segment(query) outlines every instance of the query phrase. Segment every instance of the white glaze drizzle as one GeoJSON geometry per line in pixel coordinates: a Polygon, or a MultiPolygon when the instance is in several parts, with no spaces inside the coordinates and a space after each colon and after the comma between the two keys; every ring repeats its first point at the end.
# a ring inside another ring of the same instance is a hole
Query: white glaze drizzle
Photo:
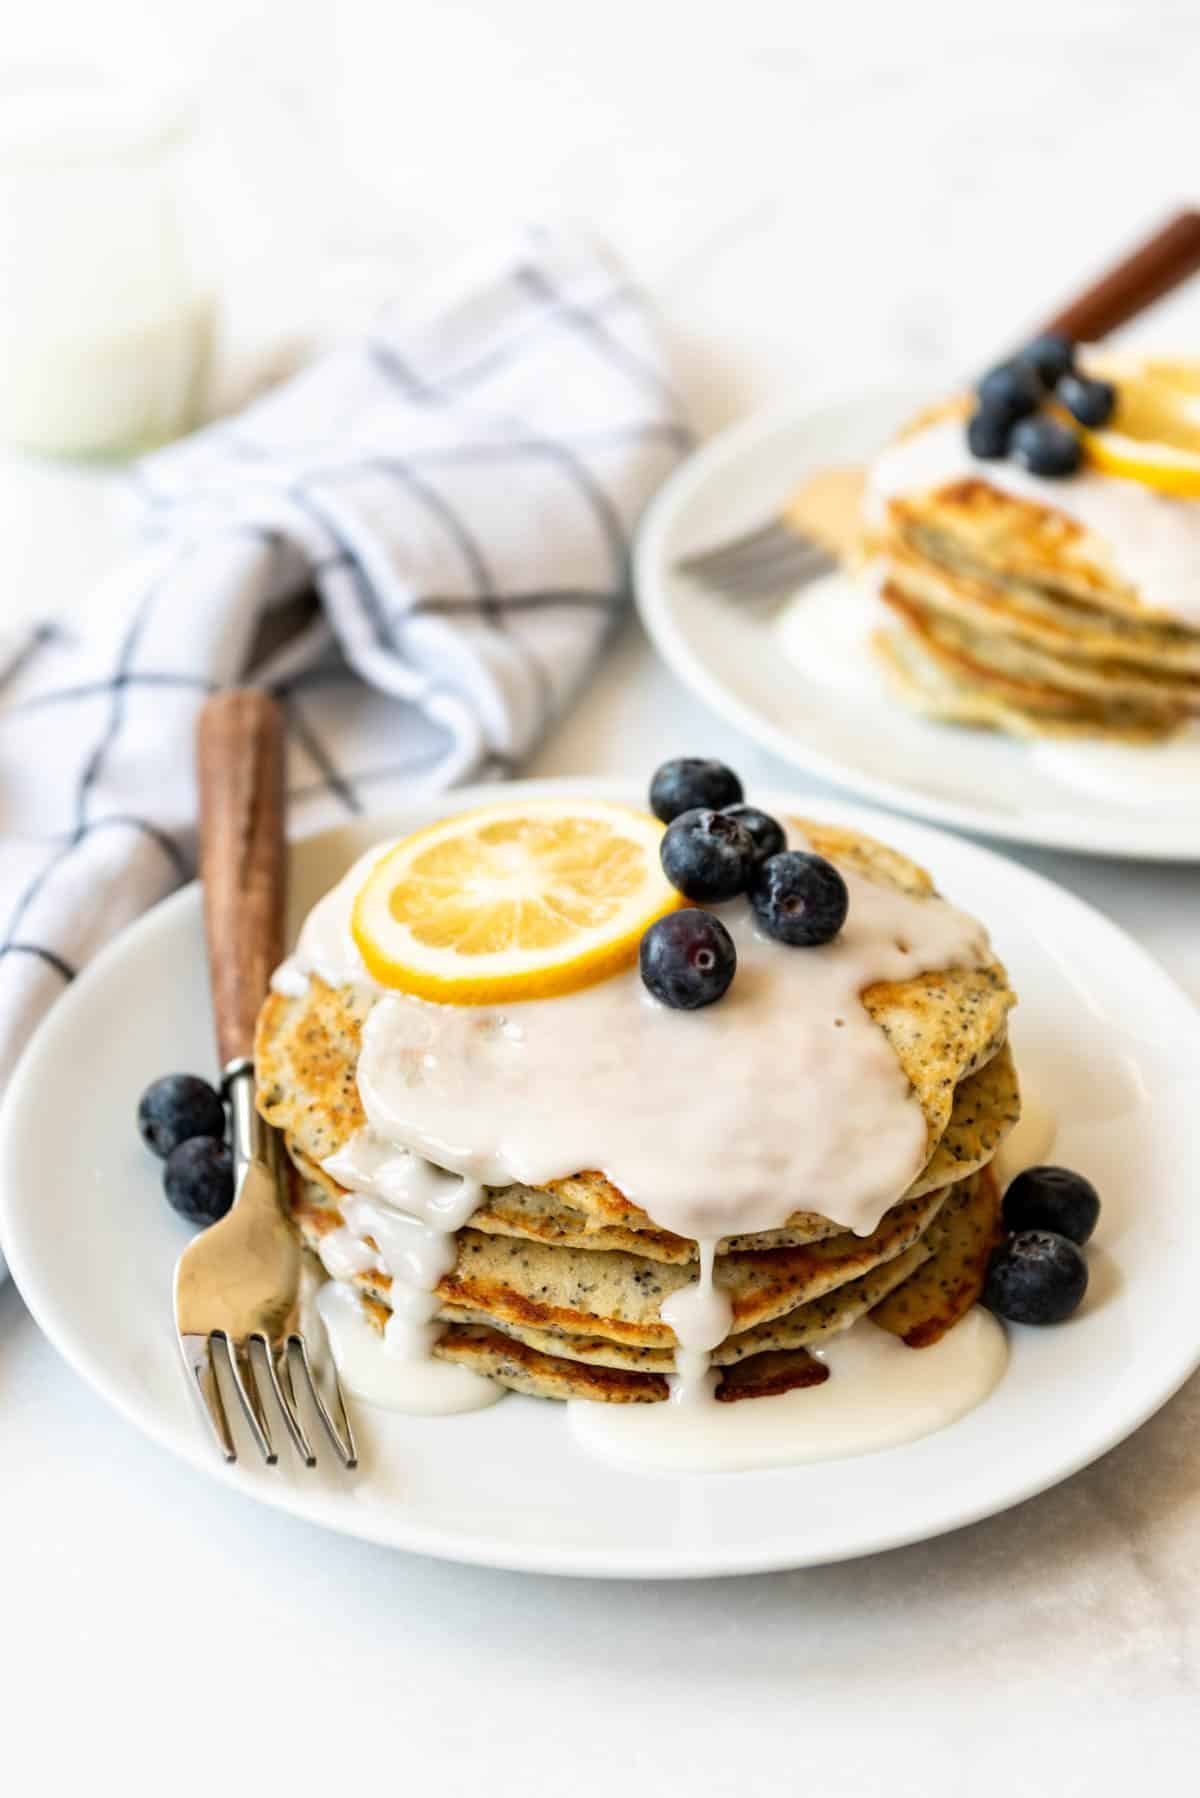
{"type": "Polygon", "coordinates": [[[326,1271],[332,1279],[347,1282],[352,1281],[355,1275],[379,1268],[378,1256],[344,1223],[321,1237],[318,1247],[319,1257],[326,1271]]]}
{"type": "Polygon", "coordinates": [[[357,1194],[379,1200],[440,1232],[459,1230],[479,1205],[483,1186],[478,1179],[454,1173],[389,1140],[370,1127],[361,1129],[337,1152],[323,1160],[322,1167],[340,1185],[357,1194]]]}
{"type": "Polygon", "coordinates": [[[456,1265],[456,1233],[477,1207],[482,1193],[478,1182],[445,1171],[404,1149],[382,1141],[367,1127],[321,1165],[345,1190],[339,1202],[345,1225],[323,1239],[320,1252],[336,1283],[348,1277],[330,1268],[328,1244],[336,1239],[335,1260],[356,1273],[342,1233],[390,1277],[390,1314],[383,1333],[384,1367],[354,1291],[347,1289],[351,1306],[330,1298],[327,1325],[337,1360],[339,1349],[348,1358],[344,1372],[352,1391],[357,1380],[370,1388],[359,1395],[396,1408],[428,1413],[479,1408],[501,1395],[494,1383],[465,1369],[435,1360],[432,1351],[444,1327],[437,1323],[436,1285],[456,1265]],[[376,1246],[374,1255],[362,1239],[370,1238],[376,1246]]]}
{"type": "Polygon", "coordinates": [[[696,1404],[710,1398],[714,1383],[709,1373],[711,1353],[726,1339],[733,1321],[732,1303],[715,1276],[716,1237],[699,1242],[699,1267],[696,1281],[668,1297],[660,1307],[660,1317],[673,1331],[676,1337],[675,1374],[669,1381],[673,1403],[696,1404]]]}

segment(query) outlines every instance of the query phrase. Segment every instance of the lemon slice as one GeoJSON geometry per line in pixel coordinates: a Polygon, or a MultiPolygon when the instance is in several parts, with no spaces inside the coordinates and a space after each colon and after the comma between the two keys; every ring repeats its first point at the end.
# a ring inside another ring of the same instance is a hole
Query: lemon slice
{"type": "Polygon", "coordinates": [[[565,798],[503,802],[451,817],[406,838],[376,864],[356,899],[352,914],[352,934],[371,974],[383,984],[437,1002],[477,1005],[557,995],[592,984],[633,963],[647,926],[683,902],[661,871],[659,854],[664,825],[648,814],[608,802],[565,798]]]}
{"type": "Polygon", "coordinates": [[[1150,356],[1136,361],[1093,356],[1088,359],[1087,372],[1101,374],[1115,382],[1118,398],[1111,423],[1103,430],[1085,432],[1084,438],[1090,462],[1110,474],[1133,480],[1170,496],[1200,498],[1200,363],[1150,356]]]}

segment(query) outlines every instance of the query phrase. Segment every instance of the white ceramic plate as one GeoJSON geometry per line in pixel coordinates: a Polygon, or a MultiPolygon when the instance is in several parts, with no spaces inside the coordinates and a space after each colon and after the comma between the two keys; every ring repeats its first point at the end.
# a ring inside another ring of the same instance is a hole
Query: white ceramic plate
{"type": "MultiPolygon", "coordinates": [[[[870,660],[854,646],[808,654],[802,605],[790,616],[720,599],[675,570],[679,557],[735,536],[772,516],[805,476],[821,467],[866,462],[929,395],[893,394],[845,401],[803,414],[756,417],[723,433],[686,462],[655,498],[640,531],[634,560],[639,611],[660,653],[680,678],[717,713],[786,761],[875,801],[958,827],[1017,841],[1090,853],[1163,860],[1200,860],[1200,806],[1161,806],[1152,775],[1143,783],[1136,770],[1133,789],[1120,801],[1068,781],[1034,748],[1001,735],[922,720],[892,701],[870,660]]],[[[859,616],[868,608],[858,589],[844,595],[859,616]]]]}
{"type": "MultiPolygon", "coordinates": [[[[170,1303],[172,1266],[189,1233],[161,1199],[155,1165],[136,1139],[133,1114],[141,1088],[164,1070],[213,1068],[199,894],[193,886],[162,904],[98,958],[55,1006],[13,1080],[0,1124],[0,1195],[4,1235],[16,1281],[42,1327],[79,1373],[132,1422],[202,1471],[258,1498],[347,1533],[438,1556],[520,1570],[634,1577],[728,1574],[832,1561],[932,1536],[1005,1508],[1060,1480],[1118,1442],[1164,1402],[1200,1360],[1200,1215],[1193,1199],[1200,1172],[1200,1016],[1153,961],[1105,919],[1052,884],[977,847],[908,822],[830,803],[820,813],[882,835],[935,869],[944,892],[989,920],[1021,996],[1016,1038],[1022,1076],[1059,1114],[1058,1156],[1095,1179],[1105,1204],[1086,1307],[1066,1327],[1015,1333],[1009,1370],[982,1407],[938,1435],[870,1457],[761,1473],[681,1476],[625,1474],[580,1456],[555,1405],[515,1396],[470,1417],[417,1420],[355,1407],[364,1456],[360,1474],[220,1465],[202,1431],[176,1358],[170,1303]]],[[[294,851],[294,909],[303,909],[371,839],[423,822],[436,806],[311,839],[294,851]]],[[[495,796],[455,794],[456,807],[495,796]]]]}

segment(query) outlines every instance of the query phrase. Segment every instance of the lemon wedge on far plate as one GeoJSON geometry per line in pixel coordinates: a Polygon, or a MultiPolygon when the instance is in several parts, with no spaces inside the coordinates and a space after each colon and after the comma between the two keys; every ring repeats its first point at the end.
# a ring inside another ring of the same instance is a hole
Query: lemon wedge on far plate
{"type": "Polygon", "coordinates": [[[1089,461],[1104,472],[1134,481],[1174,497],[1200,498],[1200,363],[1162,357],[1146,357],[1135,360],[1091,355],[1086,370],[1115,382],[1118,403],[1107,428],[1083,433],[1089,461]]]}
{"type": "Polygon", "coordinates": [[[643,931],[683,901],[660,869],[660,847],[664,826],[651,815],[612,802],[565,798],[502,802],[447,818],[403,840],[374,866],[352,909],[352,934],[372,976],[387,986],[442,1003],[481,1005],[558,995],[592,984],[634,963],[643,931]]]}

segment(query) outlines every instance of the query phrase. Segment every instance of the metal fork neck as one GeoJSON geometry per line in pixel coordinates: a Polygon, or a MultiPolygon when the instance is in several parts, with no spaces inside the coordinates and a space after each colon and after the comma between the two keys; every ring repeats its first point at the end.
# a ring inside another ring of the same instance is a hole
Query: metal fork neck
{"type": "Polygon", "coordinates": [[[232,1146],[237,1172],[254,1160],[270,1163],[268,1128],[255,1108],[254,1098],[255,1088],[253,1059],[240,1057],[229,1062],[223,1071],[222,1089],[230,1105],[232,1129],[232,1146]]]}

